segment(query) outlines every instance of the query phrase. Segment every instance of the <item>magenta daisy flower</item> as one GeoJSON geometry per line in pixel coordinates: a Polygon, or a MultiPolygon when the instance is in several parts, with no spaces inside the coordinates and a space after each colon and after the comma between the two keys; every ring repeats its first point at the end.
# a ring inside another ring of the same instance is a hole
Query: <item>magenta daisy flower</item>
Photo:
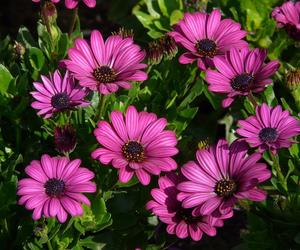
{"type": "Polygon", "coordinates": [[[283,111],[280,105],[273,108],[268,106],[264,102],[262,105],[256,107],[256,115],[248,117],[246,120],[240,120],[237,124],[241,127],[237,131],[238,134],[244,137],[247,142],[253,147],[259,147],[259,151],[262,152],[269,149],[275,154],[279,148],[289,148],[295,141],[290,140],[296,136],[300,134],[300,121],[291,116],[287,110],[283,111]]]}
{"type": "Polygon", "coordinates": [[[50,118],[53,114],[57,112],[61,112],[72,109],[76,107],[84,107],[89,105],[89,102],[82,100],[88,94],[80,86],[76,85],[73,77],[69,76],[69,72],[66,72],[65,76],[62,78],[59,71],[57,70],[53,73],[53,77],[51,74],[49,79],[45,76],[41,76],[42,83],[37,82],[33,83],[36,90],[37,91],[31,92],[31,94],[35,100],[31,105],[35,109],[40,110],[37,114],[42,116],[46,119],[50,118]]]}
{"type": "Polygon", "coordinates": [[[19,201],[19,205],[24,205],[29,210],[33,210],[33,219],[36,220],[40,219],[43,214],[46,217],[56,217],[62,223],[67,220],[68,213],[72,216],[78,216],[83,214],[81,203],[83,203],[89,206],[90,202],[86,196],[81,193],[92,193],[96,191],[96,185],[90,180],[94,178],[94,173],[86,168],[80,167],[81,161],[78,159],[70,161],[67,157],[51,157],[47,155],[43,155],[40,161],[34,160],[25,169],[25,171],[30,177],[22,179],[18,182],[18,189],[17,194],[21,197],[19,201]]]}
{"type": "Polygon", "coordinates": [[[113,111],[110,116],[112,125],[105,121],[99,121],[94,133],[98,141],[103,147],[96,149],[92,154],[92,158],[99,160],[103,164],[107,165],[111,162],[113,166],[119,170],[119,180],[125,183],[129,181],[135,173],[139,181],[144,185],[150,184],[150,174],[159,175],[161,171],[170,171],[177,168],[177,164],[171,157],[178,153],[178,149],[174,146],[178,143],[174,131],[164,130],[167,124],[166,119],[162,118],[158,119],[154,113],[142,112],[138,112],[134,106],[129,106],[124,117],[120,111],[113,111]]]}
{"type": "MultiPolygon", "coordinates": [[[[67,8],[72,9],[77,7],[79,0],[65,0],[65,4],[67,8]]],[[[96,0],[83,0],[84,3],[90,8],[94,8],[96,5],[96,0]]]]}
{"type": "Polygon", "coordinates": [[[281,28],[284,27],[287,32],[292,38],[296,40],[300,40],[300,2],[293,3],[295,2],[291,1],[287,1],[289,2],[285,2],[282,6],[274,8],[272,12],[272,17],[276,20],[277,24],[277,27],[281,28]]]}
{"type": "Polygon", "coordinates": [[[196,162],[190,161],[181,168],[182,173],[188,180],[180,183],[177,187],[181,192],[178,194],[177,199],[182,202],[183,208],[193,208],[193,216],[198,214],[207,215],[211,214],[217,217],[221,215],[227,215],[229,217],[234,205],[238,199],[248,199],[254,201],[262,201],[266,199],[266,192],[257,188],[257,184],[263,182],[271,177],[271,171],[267,170],[267,165],[263,163],[258,163],[262,154],[256,153],[246,156],[248,148],[247,143],[243,141],[234,141],[230,147],[225,140],[219,140],[216,147],[212,146],[207,150],[203,149],[196,152],[196,162]]]}
{"type": "Polygon", "coordinates": [[[201,215],[195,216],[192,215],[192,210],[183,208],[180,202],[176,198],[178,191],[176,187],[179,182],[179,178],[176,174],[172,173],[168,173],[167,175],[159,178],[158,183],[160,188],[155,188],[151,190],[151,194],[154,200],[149,201],[146,206],[146,208],[156,215],[163,222],[168,225],[166,230],[170,234],[175,234],[179,238],[184,238],[191,237],[195,241],[199,241],[204,233],[210,236],[216,236],[216,227],[223,226],[223,222],[221,219],[212,217],[208,215],[202,216],[201,215]]]}
{"type": "Polygon", "coordinates": [[[79,81],[80,85],[87,87],[95,91],[96,90],[105,95],[117,91],[120,87],[128,89],[132,87],[130,81],[143,81],[147,79],[147,74],[140,69],[144,69],[147,65],[141,63],[145,56],[145,52],[141,51],[140,47],[134,44],[133,39],[130,37],[123,38],[119,35],[110,36],[104,43],[104,41],[100,32],[96,30],[94,30],[91,35],[90,44],[81,38],[76,39],[75,43],[75,47],[68,50],[69,59],[64,61],[66,66],[79,81]]]}
{"type": "Polygon", "coordinates": [[[266,85],[272,83],[271,77],[278,69],[280,65],[277,59],[266,64],[264,64],[267,54],[266,50],[260,49],[249,50],[248,48],[241,49],[239,50],[235,48],[226,53],[225,57],[214,57],[214,63],[217,71],[208,69],[206,73],[206,80],[209,85],[209,90],[213,92],[227,94],[227,98],[223,100],[222,105],[224,108],[230,106],[236,96],[246,96],[251,92],[255,93],[264,91],[266,85]]]}
{"type": "Polygon", "coordinates": [[[197,60],[198,66],[201,70],[206,70],[208,66],[213,66],[213,62],[212,59],[217,55],[222,55],[232,47],[239,48],[248,47],[247,42],[242,40],[246,35],[246,31],[241,30],[241,25],[230,19],[221,20],[221,11],[216,9],[211,14],[201,13],[186,13],[183,18],[169,35],[173,37],[178,44],[190,51],[181,55],[179,59],[179,63],[186,64],[191,63],[197,60]]]}

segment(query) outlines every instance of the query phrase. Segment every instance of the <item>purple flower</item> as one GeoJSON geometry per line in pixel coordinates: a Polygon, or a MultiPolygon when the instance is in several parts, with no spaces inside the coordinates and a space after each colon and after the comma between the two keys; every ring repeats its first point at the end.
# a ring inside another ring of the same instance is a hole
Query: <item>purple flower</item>
{"type": "MultiPolygon", "coordinates": [[[[65,4],[67,8],[72,9],[77,7],[79,0],[65,0],[65,4]]],[[[96,0],[83,0],[84,3],[90,8],[94,8],[96,5],[96,0]]]]}
{"type": "MultiPolygon", "coordinates": [[[[56,3],[60,2],[60,0],[51,0],[52,3],[56,3]]],[[[33,2],[38,3],[41,1],[39,0],[32,0],[33,2]]]]}
{"type": "Polygon", "coordinates": [[[78,159],[70,161],[67,157],[51,157],[47,155],[43,155],[40,161],[34,160],[25,168],[25,172],[31,177],[22,179],[18,183],[18,189],[17,194],[21,197],[19,201],[19,205],[24,205],[29,210],[33,210],[33,219],[36,220],[40,219],[43,214],[46,217],[56,217],[62,223],[67,220],[67,212],[72,216],[78,216],[83,214],[81,203],[83,203],[89,206],[90,202],[86,196],[81,193],[92,193],[96,191],[96,186],[93,182],[89,181],[94,178],[94,173],[86,168],[80,167],[81,161],[78,159]]]}
{"type": "Polygon", "coordinates": [[[287,1],[289,2],[285,2],[282,6],[274,8],[272,12],[272,17],[276,20],[277,24],[277,27],[281,28],[284,27],[289,35],[294,39],[296,40],[300,40],[300,2],[293,3],[295,2],[291,1],[287,1]]]}
{"type": "Polygon", "coordinates": [[[147,74],[140,69],[144,69],[147,65],[141,63],[145,56],[145,54],[138,45],[136,45],[131,37],[124,38],[119,35],[115,35],[111,36],[104,42],[101,32],[94,30],[91,35],[90,44],[82,38],[77,38],[75,42],[75,47],[68,50],[69,59],[64,61],[64,63],[68,69],[72,72],[76,79],[78,79],[81,86],[90,88],[92,90],[96,91],[96,90],[105,95],[116,91],[121,87],[129,90],[132,86],[130,81],[143,81],[147,79],[147,74]]]}
{"type": "Polygon", "coordinates": [[[177,168],[177,163],[170,157],[178,153],[178,149],[174,146],[178,143],[174,131],[164,130],[167,124],[166,118],[158,118],[154,113],[142,112],[138,112],[134,106],[129,106],[124,117],[120,111],[113,111],[110,116],[112,125],[105,121],[99,121],[98,126],[94,131],[97,140],[103,147],[96,149],[92,154],[92,158],[99,160],[101,163],[106,165],[110,163],[119,170],[119,180],[125,183],[129,181],[135,173],[139,181],[144,185],[150,184],[150,174],[159,175],[161,171],[170,171],[177,168]]]}
{"type": "Polygon", "coordinates": [[[179,63],[186,64],[191,63],[197,60],[198,66],[201,70],[206,70],[208,66],[213,66],[213,62],[212,59],[217,55],[222,55],[232,47],[239,48],[248,47],[248,43],[242,40],[246,35],[246,31],[241,30],[241,25],[230,19],[221,20],[221,11],[216,9],[211,14],[201,13],[199,12],[191,14],[192,13],[186,13],[183,18],[169,35],[173,37],[175,41],[185,48],[190,51],[181,55],[179,59],[179,63]]]}
{"type": "Polygon", "coordinates": [[[275,154],[279,148],[287,148],[291,146],[296,141],[291,141],[290,139],[300,134],[300,121],[291,116],[287,110],[283,111],[280,105],[273,108],[268,106],[264,102],[262,105],[256,107],[256,115],[248,117],[246,120],[240,120],[237,124],[241,127],[237,131],[238,134],[244,137],[247,142],[253,147],[259,147],[259,151],[262,152],[269,149],[275,154]]]}
{"type": "Polygon", "coordinates": [[[266,199],[266,192],[257,188],[257,184],[263,182],[271,177],[271,171],[267,170],[267,165],[263,163],[258,163],[262,154],[256,153],[246,156],[248,148],[247,144],[243,141],[236,141],[229,147],[228,143],[224,140],[219,140],[216,147],[211,146],[208,150],[198,150],[196,153],[197,162],[191,161],[184,165],[181,169],[182,174],[189,180],[181,182],[177,187],[181,192],[178,194],[177,199],[182,202],[183,207],[188,209],[193,207],[193,215],[207,215],[211,214],[216,217],[223,215],[232,216],[233,205],[240,199],[248,199],[254,201],[262,201],[266,199]]]}
{"type": "MultiPolygon", "coordinates": [[[[65,4],[67,8],[72,9],[77,7],[79,0],[65,0],[65,4]]],[[[96,0],[83,0],[84,3],[90,8],[94,8],[96,5],[96,0]]],[[[51,0],[52,3],[56,3],[60,2],[60,0],[51,0]]],[[[41,1],[39,0],[32,0],[33,2],[38,3],[41,1]]]]}
{"type": "Polygon", "coordinates": [[[209,90],[213,92],[227,94],[227,98],[223,100],[222,105],[225,108],[230,106],[236,96],[245,96],[252,92],[260,92],[264,91],[266,85],[272,83],[271,77],[278,69],[280,65],[277,59],[266,64],[264,64],[267,54],[266,50],[260,49],[249,50],[248,48],[240,49],[240,50],[233,48],[223,57],[214,57],[214,63],[217,71],[208,69],[206,73],[206,80],[209,85],[209,90]]]}
{"type": "Polygon", "coordinates": [[[158,183],[160,188],[155,188],[151,190],[151,194],[154,199],[147,203],[146,208],[158,216],[161,221],[167,224],[167,232],[170,234],[175,234],[179,238],[185,238],[190,237],[194,240],[197,241],[201,239],[203,234],[204,233],[210,236],[216,236],[216,231],[215,227],[223,226],[223,221],[218,218],[214,218],[210,215],[200,216],[202,215],[194,216],[192,214],[192,210],[183,208],[180,202],[176,198],[178,191],[176,187],[179,182],[179,177],[174,173],[168,173],[167,175],[159,178],[158,183]]]}
{"type": "Polygon", "coordinates": [[[82,100],[88,93],[79,86],[75,85],[74,78],[70,76],[68,72],[66,72],[65,76],[62,78],[59,71],[57,69],[53,75],[54,76],[50,75],[50,79],[42,75],[41,78],[43,83],[35,82],[33,84],[36,90],[37,91],[31,92],[31,94],[35,100],[31,105],[35,109],[40,110],[37,114],[42,116],[46,119],[50,118],[54,113],[68,110],[72,109],[77,106],[82,107],[88,106],[89,102],[82,100]]]}

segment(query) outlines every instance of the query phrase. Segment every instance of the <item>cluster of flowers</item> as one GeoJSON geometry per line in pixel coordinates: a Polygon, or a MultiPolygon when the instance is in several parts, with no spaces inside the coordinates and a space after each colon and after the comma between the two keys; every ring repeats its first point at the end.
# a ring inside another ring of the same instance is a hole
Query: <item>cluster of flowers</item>
{"type": "MultiPolygon", "coordinates": [[[[190,237],[194,240],[200,240],[204,233],[211,236],[216,235],[216,227],[223,226],[223,220],[233,216],[233,208],[238,199],[247,199],[260,202],[266,198],[266,192],[258,188],[258,184],[270,178],[271,172],[265,163],[260,163],[261,153],[266,150],[276,153],[279,148],[287,148],[294,142],[290,139],[300,133],[300,122],[290,115],[288,111],[283,111],[281,106],[270,107],[264,103],[256,107],[256,114],[238,122],[240,127],[236,133],[243,137],[230,144],[224,140],[219,140],[216,146],[211,146],[207,149],[201,149],[196,152],[196,161],[187,162],[177,174],[170,171],[177,170],[177,163],[172,157],[178,153],[176,134],[172,131],[166,130],[167,120],[145,111],[140,112],[133,106],[129,106],[125,114],[117,110],[110,113],[110,121],[99,121],[94,134],[101,147],[92,152],[91,157],[106,165],[110,164],[119,171],[119,182],[128,182],[135,174],[142,185],[149,185],[152,175],[159,175],[163,172],[170,172],[158,179],[159,187],[151,190],[152,199],[145,206],[167,224],[167,232],[182,238],[190,237]],[[248,143],[255,148],[259,148],[258,152],[248,154],[248,143]]],[[[42,82],[33,84],[36,90],[30,94],[37,100],[32,103],[32,107],[39,110],[38,114],[48,120],[54,113],[89,105],[84,99],[89,91],[97,91],[105,95],[115,92],[120,88],[131,89],[131,81],[145,81],[148,75],[142,70],[148,65],[142,63],[146,54],[134,43],[132,38],[114,34],[104,41],[100,32],[95,30],[91,34],[90,42],[80,38],[76,40],[73,48],[68,51],[69,58],[63,61],[66,71],[63,78],[57,69],[51,77],[41,76],[42,82]],[[75,84],[75,79],[79,81],[79,85],[75,84]]],[[[190,51],[180,56],[179,61],[184,64],[197,60],[199,69],[206,71],[206,78],[210,91],[229,94],[223,102],[223,106],[228,107],[235,97],[263,91],[265,86],[271,83],[271,77],[279,67],[279,63],[274,61],[264,64],[267,55],[265,50],[249,49],[246,41],[242,40],[246,35],[239,24],[230,19],[221,20],[220,10],[215,10],[210,14],[201,13],[187,14],[169,34],[177,43],[190,51]]],[[[80,160],[70,160],[66,157],[51,157],[43,154],[41,161],[32,161],[24,171],[31,177],[18,181],[18,195],[22,196],[19,203],[25,205],[27,209],[33,209],[33,219],[38,219],[43,215],[47,217],[57,217],[60,222],[65,222],[68,213],[75,216],[83,213],[80,203],[90,204],[89,200],[81,193],[88,192],[95,192],[97,186],[91,182],[94,175],[89,169],[80,167],[80,160]]],[[[63,138],[68,130],[68,140],[72,141],[72,132],[67,127],[55,132],[65,152],[71,149],[63,138]]]]}

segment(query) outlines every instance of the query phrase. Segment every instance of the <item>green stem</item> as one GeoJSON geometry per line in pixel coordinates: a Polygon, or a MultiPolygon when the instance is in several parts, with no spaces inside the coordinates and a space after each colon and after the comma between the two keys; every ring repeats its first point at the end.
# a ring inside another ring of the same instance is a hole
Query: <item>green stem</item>
{"type": "Polygon", "coordinates": [[[279,181],[284,189],[287,191],[287,184],[281,169],[279,162],[278,156],[273,154],[270,150],[270,155],[273,162],[273,167],[275,168],[279,181]]]}
{"type": "Polygon", "coordinates": [[[97,108],[95,117],[96,121],[101,120],[102,117],[105,104],[105,99],[106,99],[105,95],[99,93],[99,100],[97,108]]]}
{"type": "Polygon", "coordinates": [[[72,15],[72,19],[71,20],[68,34],[69,36],[70,37],[73,32],[77,18],[78,14],[78,8],[75,8],[73,11],[72,15]]]}
{"type": "Polygon", "coordinates": [[[51,244],[50,240],[47,241],[47,246],[49,250],[53,250],[53,248],[51,244]]]}

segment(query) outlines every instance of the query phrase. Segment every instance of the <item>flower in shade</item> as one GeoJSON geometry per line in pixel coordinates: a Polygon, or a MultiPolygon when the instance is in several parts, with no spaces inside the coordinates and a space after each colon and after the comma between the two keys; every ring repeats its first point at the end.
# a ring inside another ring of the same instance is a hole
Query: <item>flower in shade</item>
{"type": "Polygon", "coordinates": [[[39,110],[38,115],[42,116],[46,119],[51,117],[54,113],[69,110],[74,108],[78,106],[83,107],[88,106],[89,102],[82,100],[88,94],[80,86],[76,85],[73,77],[69,76],[69,74],[67,71],[63,78],[57,69],[49,78],[45,76],[41,75],[42,83],[38,82],[32,83],[37,91],[31,92],[31,94],[35,100],[31,105],[35,109],[39,110]]]}
{"type": "MultiPolygon", "coordinates": [[[[52,3],[56,3],[60,2],[60,0],[51,0],[52,3]]],[[[33,2],[38,3],[41,1],[39,0],[32,0],[33,2]]]]}
{"type": "Polygon", "coordinates": [[[187,209],[183,208],[181,203],[176,198],[178,191],[176,187],[180,181],[178,176],[174,173],[168,173],[167,175],[159,178],[158,183],[160,188],[155,188],[151,190],[151,194],[154,199],[147,203],[146,208],[156,215],[163,222],[167,225],[167,232],[170,234],[175,234],[179,238],[184,238],[191,237],[193,240],[197,241],[201,239],[203,234],[204,233],[210,236],[216,236],[216,227],[223,226],[223,221],[219,218],[215,218],[209,215],[201,216],[202,215],[192,216],[192,209],[187,209]]]}
{"type": "MultiPolygon", "coordinates": [[[[65,0],[65,4],[67,8],[72,9],[77,7],[79,0],[65,0]]],[[[90,8],[94,8],[96,5],[96,0],[83,0],[84,3],[90,8]]]]}
{"type": "Polygon", "coordinates": [[[111,36],[104,42],[100,31],[94,30],[91,35],[90,44],[82,38],[77,38],[75,42],[75,47],[68,50],[69,59],[63,61],[67,67],[79,81],[80,85],[87,87],[95,91],[96,90],[103,94],[108,94],[117,91],[120,87],[128,89],[132,87],[130,81],[143,81],[147,79],[147,74],[140,69],[144,69],[147,65],[140,62],[145,58],[145,54],[138,45],[134,44],[132,37],[123,38],[120,34],[111,36]]]}
{"type": "Polygon", "coordinates": [[[55,147],[59,153],[69,153],[73,151],[75,147],[77,142],[76,137],[76,132],[74,128],[70,125],[66,125],[62,127],[55,127],[54,132],[54,141],[55,147]]]}
{"type": "Polygon", "coordinates": [[[209,90],[213,92],[227,94],[227,98],[223,100],[222,105],[224,107],[230,106],[236,96],[246,96],[251,92],[255,93],[264,91],[266,85],[272,83],[271,76],[279,69],[279,62],[275,60],[268,63],[264,64],[267,54],[266,50],[260,49],[249,50],[248,48],[241,49],[239,50],[235,48],[226,53],[225,57],[214,57],[214,63],[217,70],[212,70],[208,69],[206,73],[206,80],[209,85],[209,90]]]}
{"type": "Polygon", "coordinates": [[[289,2],[285,2],[282,6],[274,8],[272,12],[272,17],[276,20],[277,24],[277,27],[281,28],[284,27],[286,31],[292,38],[296,40],[300,40],[300,2],[293,3],[295,2],[291,1],[287,1],[289,2]]]}
{"type": "Polygon", "coordinates": [[[266,192],[257,188],[257,184],[263,182],[271,177],[271,171],[267,170],[267,165],[263,163],[258,163],[262,155],[256,152],[248,156],[246,155],[248,148],[247,143],[243,141],[234,141],[230,147],[225,140],[219,140],[216,146],[212,146],[207,150],[198,150],[196,153],[196,162],[192,161],[188,162],[181,168],[181,172],[187,180],[179,183],[177,187],[180,192],[177,196],[177,199],[182,202],[183,207],[188,209],[193,207],[193,216],[198,214],[207,215],[211,214],[215,217],[226,215],[228,217],[232,215],[233,205],[240,199],[248,199],[254,201],[262,201],[266,199],[266,192]]]}
{"type": "Polygon", "coordinates": [[[81,193],[92,193],[96,191],[96,185],[90,180],[94,178],[94,173],[86,168],[80,167],[81,163],[80,159],[70,160],[66,157],[51,157],[47,155],[43,155],[40,161],[36,160],[32,161],[25,169],[25,171],[30,178],[21,179],[18,183],[18,189],[17,194],[21,197],[19,201],[19,205],[24,205],[29,210],[33,210],[33,219],[36,220],[40,219],[43,214],[46,217],[56,217],[62,223],[67,220],[68,213],[72,216],[78,216],[83,214],[83,210],[81,203],[88,205],[90,205],[90,202],[86,196],[81,193]]]}
{"type": "Polygon", "coordinates": [[[150,181],[150,174],[159,175],[161,171],[170,171],[177,168],[177,163],[170,157],[178,153],[178,149],[174,146],[178,143],[174,131],[164,130],[167,124],[166,118],[158,118],[154,113],[142,112],[138,112],[134,106],[129,106],[124,117],[120,111],[113,111],[110,116],[112,125],[105,121],[98,121],[98,127],[94,130],[94,134],[99,142],[103,147],[96,149],[92,154],[92,158],[99,160],[102,164],[106,164],[112,163],[113,166],[119,170],[119,180],[125,183],[129,181],[135,173],[139,181],[144,185],[148,185],[150,181]]]}
{"type": "Polygon", "coordinates": [[[256,107],[256,115],[248,117],[246,120],[240,120],[237,124],[241,127],[237,131],[238,134],[244,137],[247,142],[253,147],[259,147],[259,150],[262,152],[269,149],[275,154],[279,148],[287,148],[291,146],[295,141],[290,140],[296,136],[300,134],[300,121],[291,116],[287,110],[283,111],[280,105],[274,107],[270,107],[263,103],[262,105],[256,107]]]}
{"type": "Polygon", "coordinates": [[[240,24],[228,19],[221,20],[221,11],[216,9],[210,14],[202,13],[198,12],[194,13],[186,13],[181,21],[175,26],[174,30],[168,34],[173,37],[175,41],[189,51],[181,55],[179,59],[179,63],[186,64],[191,63],[197,60],[198,66],[201,70],[206,70],[208,66],[213,66],[213,58],[218,55],[222,55],[231,48],[240,48],[248,46],[247,42],[242,40],[246,35],[246,31],[241,30],[240,24]]]}

